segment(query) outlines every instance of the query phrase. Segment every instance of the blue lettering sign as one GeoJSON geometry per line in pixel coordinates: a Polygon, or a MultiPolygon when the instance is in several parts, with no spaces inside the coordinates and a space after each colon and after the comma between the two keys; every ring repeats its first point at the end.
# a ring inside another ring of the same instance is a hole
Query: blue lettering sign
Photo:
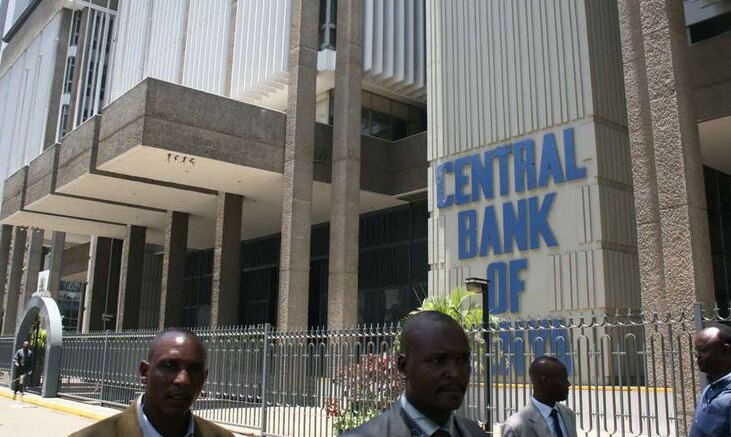
{"type": "Polygon", "coordinates": [[[530,245],[531,249],[539,249],[541,236],[548,247],[554,247],[559,244],[552,231],[548,222],[548,215],[552,206],[555,197],[555,193],[548,193],[544,198],[543,202],[539,204],[539,197],[532,197],[528,199],[529,207],[530,224],[529,228],[530,232],[530,245]]]}
{"type": "Polygon", "coordinates": [[[448,207],[452,205],[455,197],[451,194],[445,196],[445,187],[446,183],[445,178],[445,174],[453,171],[453,161],[448,161],[444,163],[437,166],[436,170],[437,200],[437,204],[438,208],[443,208],[448,207]]]}
{"type": "Polygon", "coordinates": [[[577,167],[576,164],[575,145],[574,140],[574,128],[565,129],[563,133],[564,139],[564,148],[566,164],[566,177],[567,181],[582,179],[587,178],[587,171],[586,167],[577,167]]]}
{"type": "Polygon", "coordinates": [[[466,259],[475,257],[477,254],[477,215],[475,210],[471,209],[458,212],[458,253],[459,259],[466,259]]]}
{"type": "Polygon", "coordinates": [[[470,202],[470,195],[465,193],[465,189],[468,184],[469,180],[465,172],[465,168],[469,168],[471,161],[471,157],[463,157],[455,160],[455,166],[454,170],[455,178],[455,203],[458,205],[464,204],[470,202]]]}
{"type": "Polygon", "coordinates": [[[533,140],[525,140],[514,144],[514,167],[515,191],[519,193],[525,191],[527,184],[527,189],[532,190],[536,188],[535,144],[533,140]]]}

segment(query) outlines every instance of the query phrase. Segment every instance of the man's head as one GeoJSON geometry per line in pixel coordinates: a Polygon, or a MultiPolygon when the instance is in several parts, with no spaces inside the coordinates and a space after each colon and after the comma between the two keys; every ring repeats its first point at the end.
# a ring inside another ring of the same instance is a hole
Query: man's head
{"type": "Polygon", "coordinates": [[[696,334],[694,342],[696,351],[696,361],[700,371],[705,372],[713,381],[731,372],[731,327],[721,324],[714,324],[702,330],[696,334]]]}
{"type": "Polygon", "coordinates": [[[463,328],[452,318],[442,313],[434,311],[424,311],[411,316],[404,325],[401,337],[401,353],[397,360],[398,369],[406,384],[406,395],[409,402],[421,412],[438,424],[443,424],[451,412],[461,406],[470,376],[470,347],[463,328]]]}
{"type": "Polygon", "coordinates": [[[144,400],[145,410],[150,411],[158,417],[176,418],[185,416],[200,392],[208,373],[206,362],[206,350],[200,339],[190,331],[179,328],[171,328],[157,335],[150,343],[147,360],[141,362],[139,368],[141,379],[146,386],[144,400]]]}
{"type": "Polygon", "coordinates": [[[568,379],[567,369],[564,364],[555,358],[548,356],[542,356],[535,359],[531,364],[529,368],[529,374],[533,387],[533,395],[540,401],[551,406],[556,402],[565,401],[568,397],[568,392],[571,385],[568,379]]]}
{"type": "Polygon", "coordinates": [[[29,345],[29,341],[25,340],[27,341],[23,341],[22,346],[23,349],[28,349],[29,345]]]}

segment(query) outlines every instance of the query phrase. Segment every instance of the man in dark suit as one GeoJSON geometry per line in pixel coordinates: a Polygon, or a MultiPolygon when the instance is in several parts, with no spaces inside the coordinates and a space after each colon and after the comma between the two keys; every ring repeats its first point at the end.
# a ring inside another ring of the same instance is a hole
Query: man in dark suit
{"type": "Polygon", "coordinates": [[[533,395],[529,403],[513,415],[502,425],[502,437],[577,437],[575,413],[566,406],[560,403],[568,398],[570,383],[565,365],[555,358],[547,356],[542,356],[534,360],[529,369],[529,373],[533,386],[533,395]]]}
{"type": "Polygon", "coordinates": [[[72,435],[78,437],[106,436],[143,437],[153,436],[180,437],[234,436],[229,431],[192,414],[190,408],[200,392],[208,373],[205,347],[198,337],[190,331],[179,328],[171,328],[156,336],[150,344],[147,360],[140,361],[139,370],[141,380],[145,386],[145,393],[123,412],[99,422],[72,435]]]}
{"type": "Polygon", "coordinates": [[[469,344],[464,329],[451,317],[437,311],[424,311],[411,316],[404,325],[401,337],[401,353],[397,360],[398,370],[406,385],[405,391],[400,398],[393,403],[390,409],[357,428],[343,434],[343,437],[470,437],[486,436],[485,432],[475,422],[456,416],[453,412],[461,405],[468,386],[471,368],[469,344]]]}

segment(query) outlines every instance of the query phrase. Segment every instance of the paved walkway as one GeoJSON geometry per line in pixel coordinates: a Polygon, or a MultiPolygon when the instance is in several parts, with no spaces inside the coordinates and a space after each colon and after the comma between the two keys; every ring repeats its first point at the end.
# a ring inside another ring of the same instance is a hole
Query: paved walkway
{"type": "MultiPolygon", "coordinates": [[[[12,391],[0,386],[0,436],[7,436],[24,435],[33,436],[40,435],[52,437],[59,436],[66,436],[95,422],[121,412],[118,410],[61,398],[43,398],[37,395],[26,394],[22,402],[12,400],[12,391]]],[[[231,429],[239,436],[254,435],[239,429],[231,429]]]]}
{"type": "Polygon", "coordinates": [[[26,402],[13,401],[5,397],[0,397],[0,436],[20,436],[24,435],[31,436],[66,436],[71,433],[92,424],[94,420],[37,406],[26,402]]]}

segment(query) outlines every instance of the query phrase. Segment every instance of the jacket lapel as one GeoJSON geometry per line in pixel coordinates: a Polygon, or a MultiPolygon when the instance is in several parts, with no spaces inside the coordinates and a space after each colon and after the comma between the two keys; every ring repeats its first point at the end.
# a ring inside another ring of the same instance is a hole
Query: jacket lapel
{"type": "Polygon", "coordinates": [[[127,408],[120,417],[117,423],[117,427],[121,435],[133,437],[142,437],[140,425],[138,421],[136,409],[136,398],[130,407],[127,408]]]}
{"type": "Polygon", "coordinates": [[[400,398],[397,398],[393,403],[388,412],[388,419],[384,436],[411,436],[412,434],[411,430],[407,424],[404,416],[405,412],[402,411],[400,398]]]}
{"type": "Polygon", "coordinates": [[[537,436],[550,436],[552,435],[543,417],[540,412],[535,406],[532,401],[529,401],[527,415],[527,419],[529,423],[531,428],[537,436]]]}

